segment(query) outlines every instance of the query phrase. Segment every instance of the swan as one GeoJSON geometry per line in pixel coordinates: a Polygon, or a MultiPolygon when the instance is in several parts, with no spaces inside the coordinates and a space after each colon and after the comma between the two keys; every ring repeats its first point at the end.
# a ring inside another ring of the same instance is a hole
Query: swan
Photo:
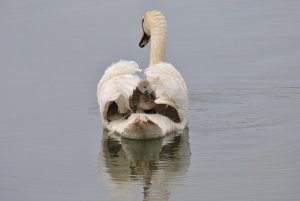
{"type": "Polygon", "coordinates": [[[188,108],[188,96],[186,84],[182,76],[172,64],[165,62],[167,38],[167,24],[166,19],[160,10],[152,10],[144,13],[142,20],[142,34],[139,46],[144,48],[151,39],[150,56],[149,66],[144,71],[146,78],[150,85],[149,87],[154,91],[155,103],[153,112],[148,112],[142,110],[134,111],[131,107],[130,100],[135,90],[139,87],[139,83],[142,81],[137,74],[142,71],[138,64],[133,61],[122,60],[109,66],[105,71],[97,86],[97,97],[103,126],[110,132],[119,134],[121,137],[133,139],[150,139],[162,137],[171,132],[182,132],[187,126],[188,122],[187,118],[188,108]]]}

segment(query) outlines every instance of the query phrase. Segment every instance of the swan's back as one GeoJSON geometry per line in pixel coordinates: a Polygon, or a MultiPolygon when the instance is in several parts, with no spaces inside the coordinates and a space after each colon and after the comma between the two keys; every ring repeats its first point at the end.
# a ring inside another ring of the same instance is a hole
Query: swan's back
{"type": "Polygon", "coordinates": [[[155,101],[156,104],[164,104],[169,105],[173,107],[177,110],[181,123],[187,120],[186,119],[188,108],[188,96],[186,84],[183,78],[173,65],[168,63],[162,62],[161,63],[148,67],[145,71],[147,78],[153,87],[154,87],[157,98],[155,101]]]}
{"type": "Polygon", "coordinates": [[[124,113],[130,109],[129,105],[128,100],[133,91],[136,87],[140,79],[136,74],[137,72],[141,71],[139,68],[137,63],[133,61],[120,61],[107,68],[103,76],[99,82],[97,88],[97,95],[98,103],[100,107],[101,114],[104,125],[108,124],[107,114],[109,106],[114,102],[118,107],[117,109],[120,113],[124,113]]]}

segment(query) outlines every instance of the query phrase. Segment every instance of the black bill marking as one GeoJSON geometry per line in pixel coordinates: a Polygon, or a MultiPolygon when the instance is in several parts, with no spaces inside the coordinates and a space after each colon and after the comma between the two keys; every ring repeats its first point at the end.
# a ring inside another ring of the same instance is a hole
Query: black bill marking
{"type": "Polygon", "coordinates": [[[150,37],[151,36],[149,36],[143,31],[142,33],[141,40],[139,44],[139,45],[142,49],[146,44],[147,46],[148,41],[149,43],[150,37]]]}
{"type": "Polygon", "coordinates": [[[139,45],[142,49],[146,44],[147,46],[148,41],[149,43],[150,37],[150,36],[145,33],[144,26],[144,18],[142,21],[142,28],[143,30],[141,35],[141,39],[139,43],[139,45]]]}

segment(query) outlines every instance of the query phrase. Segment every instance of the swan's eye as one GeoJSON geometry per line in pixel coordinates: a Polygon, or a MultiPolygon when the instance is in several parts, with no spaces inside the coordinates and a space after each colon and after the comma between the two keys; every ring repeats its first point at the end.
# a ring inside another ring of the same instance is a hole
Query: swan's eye
{"type": "Polygon", "coordinates": [[[143,23],[144,25],[144,19],[142,19],[142,28],[144,31],[143,23]]]}

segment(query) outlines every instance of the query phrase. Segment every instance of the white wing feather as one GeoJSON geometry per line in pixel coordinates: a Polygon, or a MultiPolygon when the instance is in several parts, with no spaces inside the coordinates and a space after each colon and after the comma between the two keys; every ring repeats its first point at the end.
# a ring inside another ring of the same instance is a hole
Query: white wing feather
{"type": "Polygon", "coordinates": [[[186,84],[183,78],[179,72],[175,68],[175,67],[168,63],[160,63],[149,67],[145,70],[145,74],[147,77],[147,79],[155,89],[157,100],[156,98],[155,103],[160,104],[167,104],[173,106],[178,112],[180,119],[185,122],[187,121],[186,119],[188,108],[188,96],[186,84]]]}
{"type": "Polygon", "coordinates": [[[102,122],[106,125],[108,124],[106,117],[107,111],[110,103],[113,101],[117,102],[119,112],[122,113],[127,112],[125,111],[130,110],[128,100],[133,91],[136,87],[140,79],[136,74],[136,73],[141,71],[137,63],[133,61],[120,61],[107,68],[98,84],[97,89],[97,93],[98,103],[100,107],[100,110],[102,118],[102,122]]]}

